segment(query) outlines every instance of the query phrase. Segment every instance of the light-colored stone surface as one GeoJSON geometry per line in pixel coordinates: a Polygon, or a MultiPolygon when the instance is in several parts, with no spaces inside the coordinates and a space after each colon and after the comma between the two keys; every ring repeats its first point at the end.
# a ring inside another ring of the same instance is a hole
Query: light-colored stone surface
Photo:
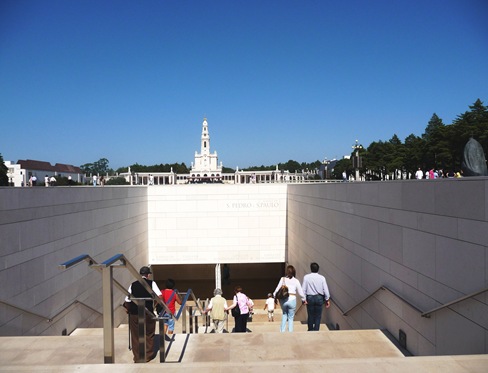
{"type": "MultiPolygon", "coordinates": [[[[155,187],[55,188],[0,188],[0,282],[8,285],[0,288],[0,299],[46,316],[33,316],[0,302],[0,335],[48,334],[59,335],[65,330],[69,333],[77,327],[100,324],[100,314],[78,304],[70,308],[52,323],[45,320],[64,309],[75,300],[101,311],[101,293],[100,276],[84,264],[63,272],[56,268],[60,262],[86,252],[102,260],[122,251],[136,267],[147,263],[150,247],[164,247],[164,254],[182,263],[197,261],[228,262],[227,258],[241,262],[286,260],[295,266],[300,280],[309,270],[309,262],[317,261],[328,280],[333,299],[332,307],[327,311],[327,322],[345,328],[386,327],[397,338],[400,329],[407,329],[407,347],[415,354],[475,353],[488,351],[487,293],[438,312],[429,319],[423,318],[406,303],[400,305],[394,297],[373,297],[344,318],[341,311],[353,306],[380,286],[388,286],[420,309],[427,310],[464,295],[484,288],[488,282],[488,248],[485,237],[488,225],[488,178],[465,178],[458,180],[394,181],[390,182],[279,185],[208,185],[155,187]],[[203,210],[208,214],[203,220],[192,212],[203,210]],[[179,234],[170,236],[175,228],[179,234]],[[216,252],[207,251],[212,246],[216,252]]],[[[127,285],[133,280],[123,271],[115,270],[117,279],[127,285]]],[[[120,303],[122,293],[115,291],[115,305],[120,303]]],[[[123,317],[119,308],[116,313],[116,324],[123,317]]]]}
{"type": "Polygon", "coordinates": [[[288,333],[266,332],[240,334],[175,334],[171,342],[166,343],[167,355],[166,363],[160,364],[159,357],[147,364],[132,364],[132,354],[127,348],[127,327],[122,327],[115,330],[115,364],[103,364],[103,346],[101,329],[88,329],[78,330],[70,336],[62,337],[0,337],[0,371],[33,372],[127,372],[127,373],[160,371],[171,372],[193,371],[204,372],[254,372],[283,369],[289,372],[315,372],[319,370],[325,372],[366,372],[370,373],[385,372],[441,372],[445,373],[474,372],[486,372],[488,365],[488,355],[421,357],[404,357],[379,330],[320,332],[302,332],[288,333]]]}
{"type": "MultiPolygon", "coordinates": [[[[183,364],[207,362],[238,363],[243,364],[275,361],[277,363],[285,361],[291,362],[300,359],[304,361],[338,358],[395,357],[403,356],[379,330],[327,332],[324,328],[323,332],[307,332],[301,327],[297,327],[294,333],[269,332],[264,327],[260,332],[212,334],[174,334],[170,342],[166,342],[167,355],[166,362],[183,364]]],[[[52,365],[75,364],[95,364],[103,362],[103,333],[101,329],[85,329],[64,337],[0,337],[0,349],[2,353],[0,360],[1,365],[35,366],[47,364],[52,365]]],[[[127,327],[115,329],[115,363],[132,363],[132,354],[128,349],[127,327]]],[[[149,363],[154,364],[159,363],[159,357],[149,363]]]]}
{"type": "MultiPolygon", "coordinates": [[[[0,281],[3,285],[0,289],[0,335],[61,335],[65,328],[69,334],[75,327],[101,326],[101,316],[78,303],[71,307],[74,301],[80,302],[96,310],[102,310],[101,275],[92,269],[85,262],[65,271],[59,270],[58,265],[82,254],[88,254],[97,261],[101,262],[121,252],[136,266],[147,264],[148,225],[146,188],[108,187],[103,188],[85,187],[57,187],[53,188],[0,188],[0,281]],[[50,322],[45,322],[69,306],[68,311],[50,322]],[[36,316],[20,311],[24,309],[40,315],[36,316]],[[20,308],[11,307],[2,300],[20,308]]],[[[128,272],[118,270],[113,276],[122,283],[127,285],[133,280],[128,272]]],[[[124,295],[117,289],[114,293],[115,304],[121,304],[124,295]]],[[[120,322],[121,315],[118,311],[115,316],[116,323],[120,322]]]]}
{"type": "Polygon", "coordinates": [[[484,315],[488,314],[487,293],[439,311],[427,319],[409,303],[422,311],[426,311],[486,288],[488,275],[488,247],[485,238],[488,224],[488,177],[478,178],[448,179],[419,181],[365,182],[324,185],[288,185],[288,261],[296,267],[299,279],[309,271],[309,263],[315,261],[321,266],[320,272],[326,276],[333,300],[331,309],[327,312],[327,323],[338,324],[343,328],[385,328],[397,339],[401,329],[407,333],[407,349],[414,354],[488,353],[488,341],[486,337],[488,323],[484,315]],[[375,295],[344,317],[343,312],[356,305],[381,286],[386,286],[402,297],[375,295]]]}
{"type": "Polygon", "coordinates": [[[285,261],[286,239],[286,184],[246,184],[232,185],[216,184],[200,185],[173,187],[148,189],[149,249],[149,259],[152,264],[195,264],[218,263],[277,263],[285,261]]]}

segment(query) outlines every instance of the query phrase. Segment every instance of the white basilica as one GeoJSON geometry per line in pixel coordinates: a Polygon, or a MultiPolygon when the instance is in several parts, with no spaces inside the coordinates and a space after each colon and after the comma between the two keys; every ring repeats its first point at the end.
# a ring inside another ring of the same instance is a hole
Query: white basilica
{"type": "Polygon", "coordinates": [[[191,163],[190,180],[196,182],[217,181],[221,181],[222,173],[222,162],[218,163],[217,151],[210,153],[210,138],[207,119],[205,117],[202,124],[201,146],[201,150],[199,154],[196,150],[195,155],[194,162],[191,163]]]}

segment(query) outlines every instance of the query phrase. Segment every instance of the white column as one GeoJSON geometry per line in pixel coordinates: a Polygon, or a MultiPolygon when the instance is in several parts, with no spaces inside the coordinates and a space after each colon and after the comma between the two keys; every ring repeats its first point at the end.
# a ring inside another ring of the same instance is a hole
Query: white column
{"type": "Polygon", "coordinates": [[[215,271],[215,288],[223,289],[222,288],[221,283],[221,269],[220,264],[216,264],[215,271]]]}

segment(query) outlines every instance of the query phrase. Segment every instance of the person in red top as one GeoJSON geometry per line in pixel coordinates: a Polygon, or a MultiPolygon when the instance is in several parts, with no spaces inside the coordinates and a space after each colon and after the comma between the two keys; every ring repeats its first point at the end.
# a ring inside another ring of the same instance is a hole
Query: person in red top
{"type": "MultiPolygon", "coordinates": [[[[182,301],[176,289],[175,291],[175,281],[172,279],[167,279],[165,284],[167,288],[162,291],[162,299],[167,305],[169,309],[173,315],[176,313],[176,309],[175,302],[181,305],[182,301]]],[[[175,323],[174,319],[171,318],[164,320],[164,330],[165,334],[174,334],[174,329],[175,323]]]]}

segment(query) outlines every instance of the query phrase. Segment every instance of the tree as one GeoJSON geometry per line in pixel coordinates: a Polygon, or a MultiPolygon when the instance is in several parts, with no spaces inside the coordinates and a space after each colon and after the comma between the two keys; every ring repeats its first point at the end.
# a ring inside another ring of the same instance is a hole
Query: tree
{"type": "Polygon", "coordinates": [[[110,170],[108,166],[109,165],[109,161],[105,158],[101,158],[93,164],[93,173],[96,174],[107,174],[110,170]]]}
{"type": "Polygon", "coordinates": [[[87,175],[93,173],[93,163],[87,163],[82,165],[81,164],[80,168],[83,173],[87,175]]]}
{"type": "Polygon", "coordinates": [[[281,170],[287,170],[291,173],[300,172],[302,171],[302,168],[299,162],[293,160],[289,160],[289,161],[283,164],[281,163],[278,164],[278,168],[281,170]]]}
{"type": "Polygon", "coordinates": [[[482,101],[479,99],[472,105],[468,107],[472,110],[471,111],[467,111],[457,117],[453,123],[451,132],[449,138],[451,139],[452,155],[456,169],[459,169],[462,161],[462,153],[465,145],[471,137],[475,138],[481,144],[486,156],[488,149],[488,107],[483,105],[482,101]]]}
{"type": "MultiPolygon", "coordinates": [[[[154,165],[150,166],[140,165],[137,163],[130,166],[131,172],[138,173],[147,173],[170,172],[172,171],[178,174],[184,174],[190,172],[185,163],[179,164],[180,163],[154,165]]],[[[120,173],[123,172],[128,172],[128,168],[120,168],[116,171],[120,173]]]]}
{"type": "Polygon", "coordinates": [[[7,175],[8,169],[4,162],[2,154],[0,152],[0,186],[8,186],[9,184],[8,176],[7,175]]]}
{"type": "Polygon", "coordinates": [[[107,181],[106,184],[107,185],[127,185],[131,184],[124,179],[126,178],[120,177],[115,177],[117,178],[112,178],[107,181]]]}
{"type": "Polygon", "coordinates": [[[336,162],[335,166],[334,167],[332,175],[333,179],[341,180],[342,178],[342,174],[345,170],[348,176],[349,175],[354,172],[353,171],[352,167],[352,163],[350,159],[345,159],[345,158],[336,162]]]}
{"type": "Polygon", "coordinates": [[[401,171],[401,178],[403,178],[403,171],[405,171],[405,148],[401,141],[395,133],[392,138],[388,142],[386,145],[389,150],[388,155],[388,162],[387,167],[390,171],[395,173],[394,176],[395,180],[397,177],[396,171],[401,171]]]}
{"type": "Polygon", "coordinates": [[[380,140],[380,141],[370,143],[363,156],[363,167],[367,169],[370,173],[369,177],[373,179],[380,180],[385,179],[387,174],[389,173],[388,165],[389,161],[388,154],[389,148],[388,144],[380,140]]]}
{"type": "Polygon", "coordinates": [[[243,171],[270,171],[275,170],[275,166],[272,165],[268,166],[260,165],[262,166],[251,166],[247,168],[244,168],[243,171]]]}
{"type": "Polygon", "coordinates": [[[422,170],[426,169],[425,161],[423,155],[424,144],[424,140],[420,137],[410,134],[405,140],[404,144],[405,154],[405,170],[412,175],[414,175],[419,166],[422,170]]]}
{"type": "Polygon", "coordinates": [[[113,170],[108,167],[109,163],[108,159],[104,158],[102,158],[97,161],[93,163],[87,163],[80,166],[80,168],[84,174],[88,175],[89,174],[113,174],[114,172],[113,170]]]}
{"type": "Polygon", "coordinates": [[[452,163],[452,160],[449,141],[447,140],[447,136],[448,131],[442,120],[434,113],[428,123],[423,136],[422,136],[426,143],[425,152],[427,160],[427,168],[443,168],[452,163]]]}
{"type": "Polygon", "coordinates": [[[469,110],[458,116],[451,125],[445,125],[442,120],[434,113],[428,123],[422,136],[418,137],[412,134],[405,139],[405,144],[401,144],[395,134],[388,142],[379,141],[371,143],[367,150],[364,160],[364,165],[372,175],[384,175],[402,167],[406,171],[413,174],[419,166],[425,171],[432,168],[455,171],[461,168],[463,149],[470,137],[475,138],[482,145],[484,152],[488,154],[488,108],[479,98],[473,105],[469,106],[469,110]]]}

